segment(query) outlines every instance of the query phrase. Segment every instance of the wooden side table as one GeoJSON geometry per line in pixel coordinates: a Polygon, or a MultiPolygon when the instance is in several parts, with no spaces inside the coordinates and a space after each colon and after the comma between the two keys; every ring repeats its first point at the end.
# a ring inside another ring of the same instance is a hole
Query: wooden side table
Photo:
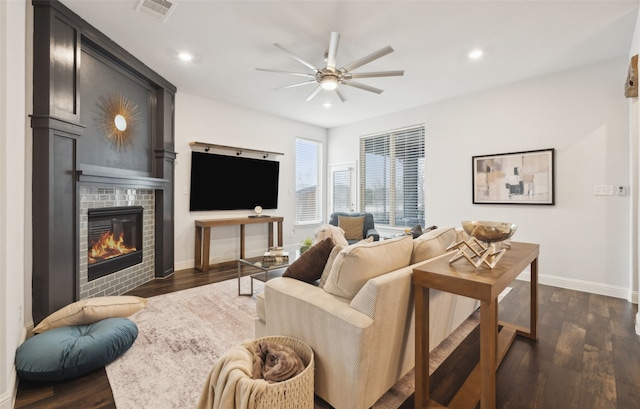
{"type": "Polygon", "coordinates": [[[438,258],[414,270],[413,279],[415,294],[415,357],[416,361],[415,374],[415,409],[446,407],[430,399],[429,384],[429,288],[461,295],[480,300],[480,362],[475,368],[449,404],[449,408],[475,408],[479,400],[481,409],[494,409],[496,405],[496,370],[517,335],[537,341],[538,267],[539,244],[512,242],[511,247],[493,269],[475,267],[463,259],[449,264],[452,253],[438,258]],[[530,305],[530,327],[526,328],[498,321],[498,296],[529,264],[531,268],[530,305]],[[503,326],[498,334],[498,325],[503,326]]]}

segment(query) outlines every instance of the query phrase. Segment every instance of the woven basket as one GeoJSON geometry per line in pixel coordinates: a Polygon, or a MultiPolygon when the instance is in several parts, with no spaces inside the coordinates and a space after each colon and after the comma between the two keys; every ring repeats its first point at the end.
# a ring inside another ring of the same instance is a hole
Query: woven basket
{"type": "Polygon", "coordinates": [[[285,381],[269,384],[264,392],[256,397],[256,409],[314,409],[314,357],[313,350],[306,344],[295,338],[283,336],[269,336],[254,340],[254,345],[261,341],[266,341],[276,343],[290,347],[297,353],[305,365],[305,369],[299,374],[292,378],[285,381]]]}

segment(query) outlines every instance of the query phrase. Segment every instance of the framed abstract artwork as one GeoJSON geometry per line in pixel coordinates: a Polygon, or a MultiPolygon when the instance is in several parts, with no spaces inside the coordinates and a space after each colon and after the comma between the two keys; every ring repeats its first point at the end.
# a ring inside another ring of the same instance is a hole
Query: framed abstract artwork
{"type": "Polygon", "coordinates": [[[554,205],[554,149],[539,150],[477,156],[472,157],[472,180],[473,190],[472,195],[474,204],[518,204],[541,205],[554,205]]]}

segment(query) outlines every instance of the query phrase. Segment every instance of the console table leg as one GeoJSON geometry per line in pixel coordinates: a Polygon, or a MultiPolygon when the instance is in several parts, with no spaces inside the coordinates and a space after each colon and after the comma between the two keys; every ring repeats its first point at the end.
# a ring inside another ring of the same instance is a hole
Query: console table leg
{"type": "Polygon", "coordinates": [[[538,258],[536,257],[532,262],[530,266],[530,333],[529,338],[533,340],[537,340],[537,331],[538,309],[538,258]]]}
{"type": "Polygon", "coordinates": [[[430,400],[429,369],[429,288],[421,286],[415,286],[415,326],[415,358],[417,364],[415,370],[415,391],[414,396],[416,409],[422,409],[427,408],[430,400]]]}
{"type": "MultiPolygon", "coordinates": [[[[268,223],[268,250],[270,250],[273,246],[273,234],[274,232],[273,227],[273,223],[268,223]]],[[[279,243],[278,245],[280,246],[281,244],[279,243]]]]}
{"type": "Polygon", "coordinates": [[[196,270],[202,271],[202,227],[196,225],[195,232],[195,243],[194,266],[196,270]]]}
{"type": "Polygon", "coordinates": [[[497,301],[494,297],[491,301],[482,301],[480,311],[480,364],[481,378],[480,382],[481,392],[481,409],[495,409],[496,405],[496,381],[497,359],[498,313],[497,301]]]}
{"type": "Polygon", "coordinates": [[[206,273],[209,269],[210,249],[210,227],[205,227],[203,231],[202,248],[202,271],[206,273]]]}

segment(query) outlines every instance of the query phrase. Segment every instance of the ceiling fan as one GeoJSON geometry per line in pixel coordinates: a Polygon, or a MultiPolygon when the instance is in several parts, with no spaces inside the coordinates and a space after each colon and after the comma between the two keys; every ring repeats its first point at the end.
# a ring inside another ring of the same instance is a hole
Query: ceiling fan
{"type": "Polygon", "coordinates": [[[347,100],[339,85],[344,85],[353,87],[378,94],[381,94],[384,90],[355,81],[352,79],[394,76],[403,76],[404,70],[355,73],[352,71],[360,67],[384,56],[394,51],[392,47],[388,46],[355,61],[340,68],[336,68],[336,59],[338,47],[340,39],[340,34],[336,32],[332,32],[330,38],[329,46],[328,50],[325,54],[326,66],[321,68],[317,68],[309,62],[289,51],[277,43],[273,44],[278,48],[290,55],[294,59],[313,71],[313,73],[303,73],[263,68],[255,68],[260,71],[288,74],[310,78],[308,81],[285,86],[276,89],[291,88],[311,84],[317,84],[316,88],[310,94],[305,101],[309,101],[313,98],[322,90],[334,90],[343,103],[347,100]]]}

